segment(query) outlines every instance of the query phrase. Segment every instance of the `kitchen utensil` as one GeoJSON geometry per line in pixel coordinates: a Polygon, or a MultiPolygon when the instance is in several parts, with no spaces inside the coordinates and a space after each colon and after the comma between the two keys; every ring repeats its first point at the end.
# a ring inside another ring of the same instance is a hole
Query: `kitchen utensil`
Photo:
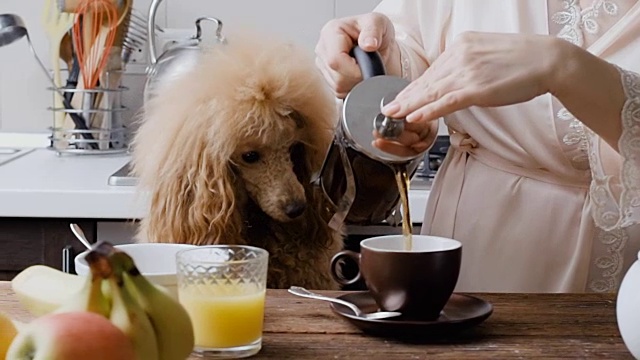
{"type": "MultiPolygon", "coordinates": [[[[40,68],[53,86],[53,91],[58,92],[63,99],[64,108],[69,109],[73,109],[70,103],[64,99],[64,94],[56,85],[53,78],[50,75],[47,69],[37,54],[30,39],[25,23],[18,15],[12,14],[0,14],[0,47],[13,43],[23,37],[26,38],[30,50],[34,56],[40,68]]],[[[77,114],[70,114],[77,128],[83,130],[87,130],[85,122],[83,118],[77,114]]],[[[93,136],[89,133],[82,133],[82,136],[86,139],[93,140],[93,136]]],[[[97,145],[93,144],[92,147],[97,148],[97,145]]]]}
{"type": "MultiPolygon", "coordinates": [[[[60,11],[72,13],[77,12],[77,10],[81,5],[82,1],[80,0],[53,0],[57,2],[57,7],[60,11]]],[[[122,0],[108,0],[111,1],[115,6],[120,6],[118,3],[122,0]]]]}
{"type": "Polygon", "coordinates": [[[333,143],[328,150],[318,180],[319,184],[327,197],[334,205],[335,213],[330,222],[331,227],[345,222],[349,224],[364,225],[378,224],[385,220],[394,226],[398,221],[398,205],[400,197],[394,167],[406,167],[408,176],[413,175],[424,155],[400,156],[385,152],[372,145],[374,129],[378,128],[392,137],[401,127],[402,119],[386,119],[381,113],[381,106],[394,99],[401,90],[409,84],[408,80],[394,76],[385,75],[384,66],[378,52],[366,52],[356,46],[351,53],[361,69],[363,80],[352,89],[343,102],[341,118],[337,127],[333,143]]]}
{"type": "Polygon", "coordinates": [[[91,250],[92,248],[91,244],[90,243],[87,239],[83,231],[80,227],[80,226],[74,223],[71,223],[70,226],[71,230],[76,237],[87,249],[91,250]]]}
{"type": "MultiPolygon", "coordinates": [[[[120,86],[122,74],[124,70],[124,64],[122,58],[122,51],[124,41],[130,21],[132,0],[124,0],[118,10],[118,14],[119,20],[115,32],[114,40],[111,48],[107,55],[107,60],[99,80],[102,87],[109,89],[116,88],[120,86]]],[[[92,127],[101,129],[98,138],[100,140],[99,147],[102,151],[108,149],[111,145],[110,141],[112,125],[114,116],[112,112],[101,112],[95,114],[92,120],[92,127]]],[[[108,93],[99,93],[96,102],[102,108],[111,108],[115,105],[113,97],[108,93]]]]}
{"type": "MultiPolygon", "coordinates": [[[[118,18],[117,7],[109,0],[82,0],[77,8],[78,18],[73,27],[73,34],[74,46],[76,50],[81,72],[83,89],[94,89],[97,85],[101,74],[105,66],[114,41],[118,18]]],[[[87,127],[91,128],[92,112],[88,111],[95,107],[96,101],[95,92],[84,92],[83,97],[82,108],[84,117],[87,122],[87,127]]]]}
{"type": "Polygon", "coordinates": [[[25,23],[18,15],[12,14],[0,14],[0,47],[13,43],[23,37],[27,39],[28,46],[37,61],[38,64],[45,75],[55,87],[55,83],[51,77],[46,67],[40,59],[32,45],[25,23]]]}
{"type": "MultiPolygon", "coordinates": [[[[42,23],[49,40],[49,46],[50,58],[54,82],[56,87],[62,87],[61,70],[59,60],[62,41],[65,36],[73,26],[75,19],[75,14],[59,11],[55,0],[45,0],[42,16],[42,23]]],[[[54,112],[54,129],[63,129],[65,114],[61,112],[54,112]]],[[[54,106],[58,107],[62,107],[62,100],[58,93],[54,93],[54,106]]]]}
{"type": "Polygon", "coordinates": [[[153,36],[156,27],[155,19],[158,8],[162,0],[153,0],[150,7],[147,28],[147,32],[149,35],[148,46],[150,61],[150,65],[147,71],[147,78],[144,91],[144,103],[146,103],[155,96],[156,92],[167,83],[171,83],[183,74],[193,68],[203,47],[201,43],[202,39],[201,21],[210,21],[216,24],[216,37],[212,46],[219,44],[224,44],[225,40],[222,34],[222,22],[216,18],[210,17],[201,17],[197,19],[195,23],[196,29],[196,34],[190,38],[175,44],[165,50],[162,54],[158,55],[155,36],[153,36]]]}
{"type": "Polygon", "coordinates": [[[77,10],[79,19],[73,26],[73,34],[74,44],[78,57],[83,78],[83,84],[85,89],[90,89],[95,88],[99,80],[99,77],[107,61],[107,56],[114,42],[118,19],[117,9],[110,0],[82,0],[80,5],[77,10]]]}
{"type": "Polygon", "coordinates": [[[402,315],[400,312],[394,312],[380,311],[368,313],[363,313],[361,309],[354,304],[340,299],[329,297],[314,293],[304,288],[295,286],[291,286],[288,290],[289,293],[302,297],[314,299],[327,301],[339,304],[347,307],[353,311],[356,316],[370,320],[377,320],[390,318],[394,317],[398,317],[402,315]]]}
{"type": "MultiPolygon", "coordinates": [[[[123,41],[122,58],[125,65],[129,63],[132,52],[142,51],[148,40],[147,27],[148,20],[145,16],[139,13],[137,9],[133,8],[131,10],[127,32],[123,41]]],[[[155,31],[162,32],[165,31],[158,26],[155,26],[155,31]]]]}

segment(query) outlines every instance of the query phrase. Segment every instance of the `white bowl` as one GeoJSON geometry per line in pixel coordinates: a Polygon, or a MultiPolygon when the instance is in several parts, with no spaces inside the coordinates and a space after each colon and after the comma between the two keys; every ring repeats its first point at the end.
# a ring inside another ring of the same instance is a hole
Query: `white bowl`
{"type": "MultiPolygon", "coordinates": [[[[137,267],[143,275],[155,284],[160,285],[166,288],[175,296],[177,296],[176,255],[181,250],[198,247],[194,245],[161,243],[137,243],[131,244],[114,245],[115,247],[125,252],[132,257],[137,267]]],[[[74,258],[76,274],[83,276],[89,273],[89,268],[85,258],[89,251],[85,251],[74,258]]]]}

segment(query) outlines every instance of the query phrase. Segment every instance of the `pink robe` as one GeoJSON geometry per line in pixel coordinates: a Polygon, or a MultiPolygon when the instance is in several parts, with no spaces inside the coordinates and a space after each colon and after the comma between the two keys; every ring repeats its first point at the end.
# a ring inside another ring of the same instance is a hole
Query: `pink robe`
{"type": "MultiPolygon", "coordinates": [[[[522,104],[496,108],[474,107],[448,115],[444,120],[451,135],[451,148],[437,175],[429,198],[423,226],[423,233],[453,238],[463,242],[463,262],[456,291],[509,292],[554,292],[615,291],[626,270],[637,257],[640,246],[640,228],[634,225],[640,221],[640,79],[637,74],[620,70],[627,80],[626,90],[628,99],[622,118],[624,128],[620,143],[620,154],[614,151],[563,108],[561,103],[550,95],[541,96],[522,104]]],[[[376,10],[389,16],[396,25],[396,37],[400,44],[406,69],[412,78],[418,77],[461,32],[470,31],[559,35],[550,29],[562,27],[550,21],[555,10],[548,9],[548,2],[539,0],[383,0],[376,10]]],[[[592,44],[588,46],[588,51],[628,71],[640,72],[640,2],[637,2],[592,44]]]]}

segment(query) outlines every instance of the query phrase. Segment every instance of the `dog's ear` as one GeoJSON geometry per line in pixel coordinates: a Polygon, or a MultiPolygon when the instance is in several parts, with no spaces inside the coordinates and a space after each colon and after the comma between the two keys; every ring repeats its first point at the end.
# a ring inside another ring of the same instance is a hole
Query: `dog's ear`
{"type": "Polygon", "coordinates": [[[207,154],[204,143],[202,147],[191,144],[199,149],[190,147],[188,151],[182,150],[184,156],[167,162],[158,176],[152,191],[152,198],[149,216],[142,221],[146,235],[153,242],[185,243],[199,245],[223,243],[244,243],[242,236],[242,222],[240,214],[236,210],[237,202],[235,198],[234,175],[227,160],[207,154]]]}

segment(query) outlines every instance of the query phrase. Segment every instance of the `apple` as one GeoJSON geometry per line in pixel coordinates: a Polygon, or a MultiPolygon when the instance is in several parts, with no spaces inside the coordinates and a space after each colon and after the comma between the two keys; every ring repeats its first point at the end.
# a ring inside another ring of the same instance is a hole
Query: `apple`
{"type": "Polygon", "coordinates": [[[18,332],[14,324],[11,319],[0,313],[0,359],[4,360],[5,359],[8,348],[18,332]]]}
{"type": "Polygon", "coordinates": [[[14,291],[20,302],[28,311],[37,317],[53,312],[79,293],[85,284],[85,277],[69,274],[48,266],[42,265],[32,265],[19,273],[11,282],[12,290],[14,291]]]}
{"type": "Polygon", "coordinates": [[[53,313],[45,315],[34,320],[18,333],[8,350],[6,360],[46,359],[53,360],[88,359],[97,360],[135,360],[135,353],[132,341],[105,317],[95,313],[82,311],[75,312],[53,313]]]}

